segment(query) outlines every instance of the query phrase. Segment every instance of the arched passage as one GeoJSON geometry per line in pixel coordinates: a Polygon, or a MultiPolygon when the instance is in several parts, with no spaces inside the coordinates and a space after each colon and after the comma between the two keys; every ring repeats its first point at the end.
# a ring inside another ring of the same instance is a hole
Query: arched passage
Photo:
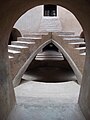
{"type": "Polygon", "coordinates": [[[49,40],[47,41],[38,47],[32,54],[21,68],[15,77],[13,81],[14,86],[17,86],[20,82],[23,75],[30,64],[37,54],[41,51],[42,51],[43,48],[50,43],[53,43],[56,47],[57,45],[57,47],[62,53],[67,60],[74,72],[78,80],[78,83],[80,79],[81,81],[82,77],[82,76],[79,70],[71,58],[68,54],[64,49],[64,48],[61,47],[56,41],[52,40],[49,40]]]}
{"type": "Polygon", "coordinates": [[[90,107],[88,107],[89,103],[90,93],[90,86],[87,84],[89,84],[90,74],[89,76],[90,66],[89,67],[90,59],[90,40],[89,42],[90,36],[90,14],[89,16],[90,10],[90,1],[83,0],[70,1],[72,0],[60,0],[62,1],[56,0],[58,1],[52,0],[54,1],[50,0],[46,1],[42,0],[36,1],[30,0],[32,1],[26,0],[28,1],[16,0],[15,1],[11,0],[6,2],[5,0],[3,1],[1,1],[0,9],[1,8],[0,14],[1,18],[0,23],[0,46],[0,61],[1,59],[0,66],[4,65],[4,70],[3,67],[0,67],[0,72],[1,70],[0,76],[2,81],[0,83],[4,85],[1,87],[1,91],[3,95],[5,92],[8,99],[5,97],[1,96],[1,100],[3,98],[1,105],[2,105],[1,108],[1,119],[7,118],[7,116],[11,107],[15,104],[11,102],[14,95],[11,92],[10,88],[12,88],[12,84],[10,82],[9,84],[9,79],[10,79],[8,75],[9,74],[8,57],[7,46],[9,38],[9,36],[11,32],[11,30],[16,20],[26,11],[31,8],[38,5],[45,4],[57,4],[63,6],[68,9],[72,11],[78,19],[80,22],[84,30],[86,43],[87,49],[87,53],[85,67],[83,81],[81,89],[80,99],[80,103],[83,111],[87,118],[88,120],[90,117],[90,115],[88,111],[90,111],[90,107]],[[3,86],[7,84],[8,87],[5,89],[4,90],[3,86]],[[6,111],[4,111],[3,105],[6,106],[6,111]],[[85,97],[85,93],[87,93],[86,95],[85,97]],[[2,82],[3,80],[5,82],[2,82]]]}
{"type": "Polygon", "coordinates": [[[11,43],[11,41],[17,41],[17,37],[21,37],[22,36],[19,30],[15,28],[13,28],[11,32],[8,44],[10,45],[11,43]]]}

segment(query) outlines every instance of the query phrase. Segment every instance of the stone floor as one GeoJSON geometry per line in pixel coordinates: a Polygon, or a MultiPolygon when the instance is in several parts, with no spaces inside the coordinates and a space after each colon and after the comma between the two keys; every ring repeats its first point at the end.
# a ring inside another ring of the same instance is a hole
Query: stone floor
{"type": "Polygon", "coordinates": [[[78,99],[80,87],[77,83],[72,81],[59,83],[47,83],[31,81],[27,81],[29,82],[24,83],[19,86],[15,88],[15,92],[17,101],[17,104],[11,113],[8,119],[9,120],[85,120],[84,116],[83,115],[80,110],[78,103],[78,99]]]}

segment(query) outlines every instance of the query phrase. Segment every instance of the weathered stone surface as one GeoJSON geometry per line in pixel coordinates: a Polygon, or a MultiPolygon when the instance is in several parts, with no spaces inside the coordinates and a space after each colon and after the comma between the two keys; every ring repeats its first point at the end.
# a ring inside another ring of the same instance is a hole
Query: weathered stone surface
{"type": "Polygon", "coordinates": [[[0,113],[1,113],[0,117],[1,120],[5,120],[14,104],[12,102],[13,95],[11,95],[11,91],[13,91],[12,85],[11,84],[9,80],[10,80],[8,74],[9,69],[7,68],[9,67],[7,47],[8,42],[11,31],[14,24],[19,17],[29,9],[42,4],[57,4],[63,6],[68,9],[77,17],[83,28],[85,37],[86,45],[87,50],[85,51],[87,52],[86,57],[85,66],[83,74],[83,80],[81,88],[80,97],[79,102],[81,107],[84,114],[87,119],[88,120],[90,119],[90,1],[88,0],[73,0],[75,1],[67,0],[50,0],[46,1],[42,0],[35,1],[37,0],[11,0],[7,1],[5,0],[1,0],[0,3],[0,24],[0,75],[1,79],[0,86],[1,84],[0,90],[1,94],[0,95],[0,113]]]}
{"type": "MultiPolygon", "coordinates": [[[[86,49],[84,48],[83,50],[83,47],[79,47],[79,49],[77,48],[71,47],[73,46],[69,44],[72,43],[73,43],[73,39],[75,43],[75,39],[76,39],[76,43],[77,41],[77,39],[78,39],[79,42],[79,38],[74,38],[69,38],[68,37],[69,43],[68,42],[64,40],[64,38],[63,38],[59,36],[58,37],[56,33],[56,36],[54,32],[53,34],[53,37],[52,37],[54,41],[55,41],[61,46],[62,50],[61,49],[62,52],[65,56],[69,63],[72,67],[72,68],[74,71],[78,79],[78,81],[80,84],[82,80],[82,76],[84,67],[85,59],[85,55],[82,60],[82,56],[80,54],[81,52],[84,53],[86,49]],[[64,53],[65,51],[66,53],[67,54],[64,53]],[[67,56],[68,55],[70,56],[67,56]]],[[[66,39],[67,39],[66,37],[65,40],[66,39]]],[[[81,39],[80,40],[81,42],[81,39]]]]}
{"type": "Polygon", "coordinates": [[[17,104],[11,113],[9,120],[33,120],[37,119],[42,120],[50,120],[54,119],[55,120],[59,119],[60,120],[85,120],[84,116],[83,115],[80,110],[79,106],[77,102],[80,88],[80,86],[76,83],[72,81],[71,82],[57,83],[46,83],[31,81],[28,82],[23,84],[15,88],[16,97],[17,101],[17,104]]]}

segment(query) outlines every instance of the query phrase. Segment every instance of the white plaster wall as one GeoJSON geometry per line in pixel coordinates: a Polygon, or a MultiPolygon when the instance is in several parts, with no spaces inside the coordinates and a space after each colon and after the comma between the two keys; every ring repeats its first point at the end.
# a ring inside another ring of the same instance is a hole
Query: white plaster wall
{"type": "Polygon", "coordinates": [[[74,31],[76,35],[79,35],[81,33],[82,29],[82,28],[80,24],[74,15],[69,11],[62,7],[58,6],[58,15],[60,19],[62,27],[62,31],[74,31]]]}
{"type": "MultiPolygon", "coordinates": [[[[28,11],[22,16],[21,16],[14,26],[16,28],[20,30],[22,34],[32,32],[38,32],[39,30],[40,23],[43,15],[43,6],[38,6],[28,11]]],[[[62,31],[74,31],[76,35],[79,35],[81,33],[82,29],[79,23],[73,14],[67,10],[59,6],[58,7],[58,16],[60,19],[61,24],[62,28],[62,31]]]]}
{"type": "Polygon", "coordinates": [[[41,21],[42,15],[42,6],[38,6],[28,11],[22,16],[21,16],[15,24],[14,27],[21,31],[22,34],[32,32],[37,32],[41,21]]]}

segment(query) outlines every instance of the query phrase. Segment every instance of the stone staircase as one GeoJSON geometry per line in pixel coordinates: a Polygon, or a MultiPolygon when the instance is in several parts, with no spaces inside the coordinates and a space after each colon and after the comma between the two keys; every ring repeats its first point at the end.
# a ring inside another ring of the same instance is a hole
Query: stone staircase
{"type": "Polygon", "coordinates": [[[79,36],[73,35],[75,34],[71,32],[70,31],[68,35],[68,31],[66,35],[61,33],[53,33],[52,38],[52,39],[58,43],[61,47],[62,49],[63,47],[66,52],[65,54],[66,56],[68,60],[69,59],[68,63],[69,62],[70,65],[71,63],[71,65],[74,70],[74,73],[75,71],[79,80],[80,80],[79,83],[81,83],[81,82],[83,71],[85,61],[86,49],[85,43],[83,38],[80,38],[79,36]],[[72,64],[73,62],[75,63],[75,67],[78,67],[76,68],[74,68],[72,64]],[[78,70],[80,71],[79,73],[78,74],[76,69],[78,68],[78,70]],[[69,57],[67,56],[66,53],[70,56],[69,57]],[[68,58],[70,57],[71,59],[71,60],[68,58]],[[80,73],[81,73],[81,75],[79,74],[80,73]]]}
{"type": "Polygon", "coordinates": [[[62,28],[61,25],[60,21],[58,17],[43,17],[41,20],[40,29],[39,27],[39,32],[60,32],[62,28]]]}
{"type": "MultiPolygon", "coordinates": [[[[17,41],[12,41],[10,46],[9,44],[8,46],[8,51],[9,55],[10,67],[11,79],[14,80],[20,70],[26,62],[28,59],[37,48],[45,41],[49,39],[50,39],[48,32],[47,34],[43,35],[44,34],[40,35],[35,35],[31,36],[33,35],[27,36],[26,34],[26,37],[21,37],[17,38],[17,41]]],[[[17,83],[14,83],[14,85],[15,87],[17,83]]]]}
{"type": "Polygon", "coordinates": [[[45,60],[43,61],[47,60],[51,60],[58,61],[56,60],[60,61],[65,59],[64,58],[61,52],[52,51],[46,50],[48,51],[38,53],[36,57],[35,56],[35,60],[40,60],[38,61],[45,60]]]}
{"type": "Polygon", "coordinates": [[[73,35],[73,36],[72,38],[72,34],[71,36],[65,36],[63,39],[63,40],[75,49],[81,54],[79,55],[86,55],[86,46],[83,38],[81,38],[78,36],[73,35]]]}
{"type": "Polygon", "coordinates": [[[72,68],[73,68],[76,75],[79,81],[79,83],[81,83],[81,79],[83,71],[84,64],[85,60],[86,50],[84,39],[80,38],[78,37],[80,36],[75,36],[73,32],[59,32],[55,33],[34,33],[27,35],[22,36],[24,37],[19,37],[17,40],[12,42],[11,45],[8,45],[8,51],[9,55],[10,67],[11,78],[13,81],[14,86],[16,86],[20,83],[20,79],[30,63],[30,61],[32,61],[34,59],[35,55],[34,55],[36,50],[40,48],[39,47],[47,41],[49,40],[49,43],[52,42],[58,47],[59,44],[66,52],[65,55],[61,48],[60,52],[61,51],[62,52],[58,54],[56,52],[52,58],[52,54],[50,51],[47,55],[44,51],[44,53],[38,53],[41,51],[37,51],[37,55],[35,59],[37,60],[41,60],[39,59],[42,58],[47,60],[47,58],[51,60],[52,59],[56,59],[60,60],[61,58],[63,61],[63,57],[61,53],[67,58],[68,61],[72,68]],[[76,70],[71,63],[71,62],[67,56],[66,53],[69,55],[73,62],[76,66],[77,67],[81,74],[78,74],[76,70]],[[42,55],[46,55],[46,59],[44,56],[42,55]]]}

